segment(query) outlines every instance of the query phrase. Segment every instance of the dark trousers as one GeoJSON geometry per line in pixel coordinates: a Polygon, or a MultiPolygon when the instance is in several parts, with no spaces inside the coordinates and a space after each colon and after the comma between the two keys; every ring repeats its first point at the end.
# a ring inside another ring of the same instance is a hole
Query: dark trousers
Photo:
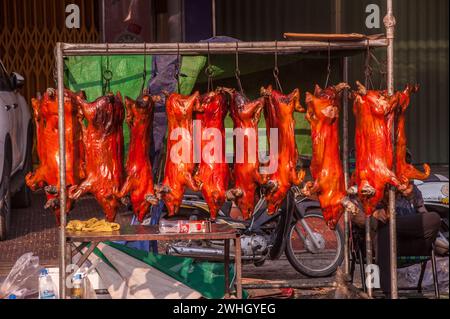
{"type": "MultiPolygon", "coordinates": [[[[441,221],[440,216],[434,212],[428,212],[424,213],[418,213],[413,215],[403,216],[397,216],[397,252],[398,256],[430,256],[432,244],[435,240],[439,230],[441,221]]],[[[384,224],[379,221],[377,232],[377,263],[380,269],[380,284],[381,288],[385,293],[389,293],[391,289],[390,260],[389,231],[389,223],[384,224]]]]}

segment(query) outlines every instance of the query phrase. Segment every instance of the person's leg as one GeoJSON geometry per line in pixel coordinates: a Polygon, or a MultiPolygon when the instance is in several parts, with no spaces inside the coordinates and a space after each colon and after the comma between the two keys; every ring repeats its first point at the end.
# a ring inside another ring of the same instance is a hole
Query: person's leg
{"type": "Polygon", "coordinates": [[[408,216],[399,216],[397,226],[398,246],[397,248],[399,256],[428,256],[432,245],[436,238],[440,227],[441,219],[437,213],[433,212],[428,212],[426,213],[420,213],[408,216]]]}
{"type": "Polygon", "coordinates": [[[380,272],[380,288],[386,293],[390,293],[390,284],[391,280],[390,271],[390,256],[389,223],[385,223],[379,222],[376,237],[377,247],[376,254],[376,258],[377,262],[380,272]]]}
{"type": "MultiPolygon", "coordinates": [[[[419,255],[429,255],[431,246],[434,241],[439,230],[441,220],[439,214],[432,212],[407,216],[397,216],[397,252],[398,256],[419,255]]],[[[390,293],[390,285],[391,281],[390,268],[390,255],[389,232],[389,223],[379,223],[377,233],[377,263],[380,269],[380,285],[382,290],[386,293],[390,293]]]]}

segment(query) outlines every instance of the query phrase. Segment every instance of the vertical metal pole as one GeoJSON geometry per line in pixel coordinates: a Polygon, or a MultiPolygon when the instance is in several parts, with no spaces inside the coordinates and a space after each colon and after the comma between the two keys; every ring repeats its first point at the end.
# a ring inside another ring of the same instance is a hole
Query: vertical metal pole
{"type": "MultiPolygon", "coordinates": [[[[392,299],[398,299],[397,274],[397,247],[396,222],[395,199],[395,189],[390,186],[389,195],[389,209],[390,221],[389,225],[390,241],[390,257],[391,289],[391,295],[392,299]]],[[[387,0],[387,13],[383,20],[386,31],[386,36],[388,40],[387,55],[387,87],[389,96],[394,94],[394,42],[395,26],[396,22],[393,13],[393,5],[392,0],[387,0]]],[[[392,139],[394,153],[395,151],[395,129],[393,126],[391,139],[392,139]]],[[[393,167],[395,167],[395,163],[393,167]]]]}
{"type": "MultiPolygon", "coordinates": [[[[342,136],[343,140],[342,155],[344,171],[344,179],[345,189],[349,188],[348,183],[349,179],[348,164],[348,91],[346,88],[343,93],[343,98],[342,102],[343,108],[343,131],[342,136]]],[[[350,263],[349,240],[350,236],[349,231],[349,214],[346,209],[344,212],[344,273],[349,276],[350,272],[350,263]]],[[[342,0],[335,0],[334,4],[335,14],[335,33],[342,33],[342,0]]],[[[349,61],[347,56],[342,59],[342,78],[345,83],[348,83],[348,71],[349,61]]]]}
{"type": "MultiPolygon", "coordinates": [[[[370,224],[370,217],[366,215],[365,220],[365,232],[366,252],[366,266],[370,264],[372,264],[373,260],[372,247],[371,233],[370,224]]],[[[369,297],[373,297],[373,292],[372,285],[367,286],[367,293],[369,297]]],[[[363,282],[362,285],[363,285],[367,284],[363,282]]],[[[367,277],[367,273],[365,277],[366,279],[367,277]]]]}
{"type": "MultiPolygon", "coordinates": [[[[348,91],[346,88],[343,93],[343,131],[342,135],[343,139],[343,144],[342,153],[344,172],[344,179],[345,189],[348,189],[349,185],[349,171],[348,156],[349,154],[348,143],[348,91]]],[[[344,216],[344,271],[346,275],[350,275],[350,253],[349,249],[350,227],[349,212],[345,209],[344,216]]],[[[343,57],[343,81],[347,83],[349,79],[348,75],[349,59],[348,57],[343,57]]]]}
{"type": "Polygon", "coordinates": [[[62,43],[58,42],[56,46],[57,82],[58,106],[58,112],[59,158],[60,200],[60,212],[59,247],[60,258],[59,271],[60,278],[59,279],[60,298],[65,300],[66,296],[65,276],[66,260],[66,256],[65,252],[66,246],[65,230],[66,222],[66,166],[65,157],[66,159],[65,144],[64,99],[64,65],[62,49],[62,43]]]}
{"type": "Polygon", "coordinates": [[[215,37],[216,35],[216,2],[215,0],[211,0],[212,10],[211,14],[212,16],[212,36],[215,37]]]}

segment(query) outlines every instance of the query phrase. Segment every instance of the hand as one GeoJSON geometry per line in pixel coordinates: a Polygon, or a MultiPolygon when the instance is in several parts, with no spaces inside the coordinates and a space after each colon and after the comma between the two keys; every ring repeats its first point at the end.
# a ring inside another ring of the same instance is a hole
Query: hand
{"type": "Polygon", "coordinates": [[[389,218],[388,214],[387,214],[385,209],[378,209],[373,212],[373,217],[382,222],[385,223],[389,220],[389,218]]]}

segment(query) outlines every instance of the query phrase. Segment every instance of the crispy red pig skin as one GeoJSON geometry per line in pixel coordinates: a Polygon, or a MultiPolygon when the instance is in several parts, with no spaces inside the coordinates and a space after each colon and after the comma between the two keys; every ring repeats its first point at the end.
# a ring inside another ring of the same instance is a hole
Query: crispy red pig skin
{"type": "Polygon", "coordinates": [[[128,156],[125,168],[126,170],[126,179],[117,197],[122,198],[126,196],[130,196],[133,212],[141,223],[149,209],[150,205],[157,203],[154,190],[152,167],[150,160],[151,134],[153,125],[154,103],[160,98],[157,96],[153,97],[144,93],[136,101],[128,97],[125,97],[126,118],[126,122],[130,129],[130,142],[128,156]]]}
{"type": "Polygon", "coordinates": [[[393,146],[391,137],[393,113],[398,103],[398,93],[388,97],[385,91],[367,90],[361,83],[357,82],[358,90],[352,92],[353,104],[353,111],[356,120],[355,137],[356,159],[356,167],[352,176],[352,180],[351,184],[357,186],[358,195],[363,204],[366,215],[370,216],[384,195],[384,190],[386,185],[391,185],[404,190],[406,186],[404,182],[399,180],[392,170],[393,157],[392,154],[393,146]]]}
{"type": "Polygon", "coordinates": [[[334,229],[340,218],[344,209],[343,204],[348,202],[346,192],[342,165],[339,148],[339,121],[340,101],[342,90],[349,87],[345,82],[340,84],[322,89],[317,85],[314,94],[307,92],[306,97],[307,110],[306,117],[311,126],[312,154],[310,169],[313,180],[306,183],[303,192],[306,196],[317,195],[321,206],[324,218],[330,228],[334,229]]]}
{"type": "Polygon", "coordinates": [[[123,170],[123,131],[124,109],[120,92],[115,95],[109,93],[105,96],[100,97],[90,104],[78,96],[79,108],[79,119],[81,123],[85,118],[87,121],[87,126],[82,125],[83,131],[83,139],[85,147],[86,156],[86,179],[82,181],[79,185],[74,186],[69,189],[69,198],[75,200],[86,193],[92,193],[102,208],[108,221],[114,221],[119,205],[117,194],[122,184],[124,175],[123,170]]]}
{"type": "MultiPolygon", "coordinates": [[[[38,189],[45,188],[46,195],[47,199],[46,208],[51,208],[55,214],[58,224],[59,222],[59,190],[60,186],[59,181],[59,166],[58,123],[58,97],[55,89],[49,88],[40,99],[32,99],[32,105],[36,131],[37,147],[37,152],[40,162],[38,168],[33,172],[27,174],[25,178],[25,182],[30,189],[34,191],[38,189]]],[[[76,96],[85,97],[84,92],[75,93],[65,88],[64,93],[65,125],[66,173],[66,186],[77,185],[84,177],[84,149],[82,141],[81,125],[77,120],[77,101],[76,96]]],[[[72,201],[67,199],[67,204],[66,211],[69,211],[72,205],[72,201]]]]}
{"type": "Polygon", "coordinates": [[[201,148],[202,158],[194,178],[198,185],[209,208],[210,217],[213,221],[216,217],[217,213],[224,203],[226,199],[226,191],[228,187],[230,175],[229,170],[228,163],[226,163],[225,144],[225,131],[224,120],[228,111],[228,107],[226,97],[219,89],[201,96],[201,105],[204,112],[195,113],[195,119],[201,121],[201,127],[200,134],[197,138],[201,143],[201,148]],[[211,144],[216,142],[209,132],[213,129],[217,132],[220,132],[220,144],[214,145],[213,152],[210,148],[211,144]]]}
{"type": "MultiPolygon", "coordinates": [[[[258,124],[264,104],[264,98],[260,98],[256,100],[251,101],[242,94],[235,90],[227,89],[226,92],[231,95],[230,104],[230,112],[234,125],[234,129],[240,129],[249,132],[254,135],[256,142],[255,154],[249,154],[249,145],[247,136],[244,140],[244,160],[240,163],[236,157],[233,170],[234,184],[234,188],[227,192],[227,197],[233,200],[239,208],[244,219],[250,218],[253,213],[255,205],[255,198],[257,187],[265,183],[265,178],[259,173],[259,161],[257,152],[258,138],[258,124]]],[[[236,153],[236,144],[235,146],[235,155],[236,153]]]]}
{"type": "Polygon", "coordinates": [[[166,107],[168,123],[167,147],[164,179],[161,187],[158,187],[157,192],[164,202],[168,211],[168,216],[173,216],[178,212],[186,186],[195,191],[199,190],[192,176],[195,165],[193,158],[193,145],[192,141],[193,127],[193,112],[202,112],[199,92],[195,92],[192,96],[186,96],[175,93],[167,97],[166,102],[166,107]],[[178,159],[172,158],[171,152],[175,154],[178,150],[176,147],[179,142],[183,142],[184,145],[188,146],[189,153],[187,158],[183,158],[182,150],[177,154],[181,156],[178,159]],[[172,140],[170,137],[175,130],[180,133],[183,129],[186,134],[182,136],[178,136],[179,140],[172,140]]]}
{"type": "Polygon", "coordinates": [[[272,214],[278,210],[292,185],[298,185],[303,181],[305,174],[304,170],[297,172],[296,168],[298,156],[298,151],[295,139],[295,121],[293,115],[294,111],[300,112],[304,112],[303,108],[300,104],[300,93],[297,88],[287,96],[278,91],[272,89],[271,85],[266,89],[261,87],[261,94],[264,98],[264,113],[266,124],[267,137],[270,146],[270,128],[276,128],[278,133],[278,148],[271,156],[270,163],[277,162],[277,168],[275,172],[268,177],[275,189],[266,193],[265,197],[267,204],[268,213],[272,214]]]}
{"type": "Polygon", "coordinates": [[[418,170],[412,165],[406,162],[407,144],[407,139],[405,129],[406,111],[410,103],[410,98],[411,94],[417,92],[420,86],[407,85],[403,91],[398,93],[399,95],[399,105],[396,112],[396,123],[395,127],[396,133],[396,147],[395,151],[396,161],[395,160],[396,174],[400,180],[411,180],[413,179],[424,180],[428,178],[431,172],[429,164],[423,164],[424,173],[418,170]]]}

